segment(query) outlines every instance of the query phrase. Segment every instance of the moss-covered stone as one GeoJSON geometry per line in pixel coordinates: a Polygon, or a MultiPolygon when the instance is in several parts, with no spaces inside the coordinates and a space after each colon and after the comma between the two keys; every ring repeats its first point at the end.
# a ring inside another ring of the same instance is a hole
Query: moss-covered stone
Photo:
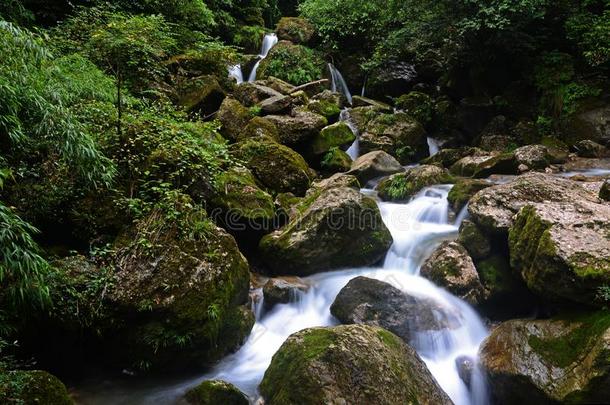
{"type": "Polygon", "coordinates": [[[280,40],[286,40],[296,44],[308,44],[313,39],[315,32],[315,28],[310,22],[303,18],[293,17],[283,17],[278,21],[276,32],[280,40]]]}
{"type": "Polygon", "coordinates": [[[489,291],[489,299],[499,301],[511,296],[521,288],[519,281],[515,276],[510,267],[509,263],[509,259],[499,254],[495,254],[488,258],[476,262],[476,268],[483,286],[489,291]]]}
{"type": "Polygon", "coordinates": [[[459,179],[452,188],[448,194],[447,198],[455,212],[459,212],[470,200],[476,193],[488,187],[492,186],[492,183],[483,180],[465,179],[459,179]]]}
{"type": "Polygon", "coordinates": [[[460,226],[458,237],[458,242],[464,246],[474,260],[485,259],[490,254],[492,249],[490,240],[476,224],[469,220],[464,220],[460,226]]]}
{"type": "Polygon", "coordinates": [[[225,97],[225,93],[215,76],[202,76],[186,80],[181,83],[178,89],[178,104],[184,108],[188,113],[198,113],[204,116],[208,116],[218,110],[225,97]]]}
{"type": "Polygon", "coordinates": [[[233,97],[237,100],[244,106],[249,107],[247,108],[253,107],[265,100],[274,97],[282,96],[283,94],[270,87],[265,86],[258,82],[244,82],[235,87],[233,97]]]}
{"type": "Polygon", "coordinates": [[[407,170],[406,172],[395,174],[381,181],[377,188],[378,194],[381,199],[385,201],[402,201],[407,200],[424,188],[432,185],[449,183],[453,181],[453,177],[444,169],[430,165],[422,165],[407,170]]]}
{"type": "Polygon", "coordinates": [[[309,141],[315,137],[328,123],[326,118],[315,113],[311,112],[304,108],[296,108],[291,115],[270,115],[265,118],[274,123],[278,130],[278,135],[281,143],[288,145],[298,145],[309,141]]]}
{"type": "Polygon", "coordinates": [[[0,370],[0,402],[4,404],[51,405],[71,405],[75,403],[70,397],[64,384],[56,377],[44,371],[37,370],[31,371],[10,371],[0,370]]]}
{"type": "Polygon", "coordinates": [[[468,156],[461,159],[452,165],[450,169],[451,173],[458,176],[482,178],[490,176],[492,174],[518,174],[518,165],[513,153],[501,153],[499,154],[493,154],[478,156],[468,156]]]}
{"type": "Polygon", "coordinates": [[[317,328],[307,329],[290,336],[274,356],[261,384],[260,389],[266,403],[273,405],[334,403],[340,398],[347,403],[371,403],[387,405],[399,403],[440,404],[451,404],[450,400],[438,385],[414,350],[404,344],[398,337],[383,329],[364,325],[350,325],[331,328],[317,328]]]}
{"type": "Polygon", "coordinates": [[[433,116],[433,103],[431,97],[427,94],[415,91],[409,93],[401,96],[395,100],[395,107],[404,111],[425,126],[429,125],[431,123],[433,116]]]}
{"type": "Polygon", "coordinates": [[[608,352],[608,346],[610,342],[610,314],[605,310],[591,313],[566,313],[548,320],[514,320],[500,324],[483,343],[480,352],[481,363],[489,378],[491,391],[495,403],[506,404],[523,402],[548,403],[604,403],[609,396],[610,366],[608,352]]]}
{"type": "Polygon", "coordinates": [[[354,161],[348,174],[356,176],[362,185],[365,186],[369,181],[379,177],[386,176],[401,172],[404,170],[398,161],[393,157],[387,153],[382,151],[374,151],[363,155],[354,161]]]}
{"type": "Polygon", "coordinates": [[[216,380],[209,380],[203,382],[194,388],[190,389],[185,396],[186,400],[191,404],[196,405],[249,405],[249,400],[238,388],[231,384],[224,381],[216,380]]]}
{"type": "Polygon", "coordinates": [[[235,145],[234,155],[241,159],[263,185],[274,193],[291,192],[298,196],[304,195],[308,188],[314,176],[311,170],[301,155],[288,147],[280,144],[269,138],[262,137],[248,139],[235,145]]]}
{"type": "Polygon", "coordinates": [[[249,138],[268,137],[276,141],[280,140],[277,128],[273,122],[263,117],[253,117],[248,123],[244,129],[240,133],[237,138],[238,142],[249,138]]]}
{"type": "Polygon", "coordinates": [[[302,45],[295,45],[287,41],[281,41],[271,50],[266,58],[261,63],[258,70],[258,77],[262,79],[271,76],[279,78],[295,85],[300,85],[317,80],[321,79],[324,65],[323,59],[313,50],[302,45]]]}
{"type": "Polygon", "coordinates": [[[352,144],[356,138],[356,137],[348,125],[344,122],[339,122],[325,127],[317,134],[316,134],[310,142],[308,147],[311,154],[315,156],[321,156],[328,152],[334,148],[341,148],[346,147],[352,144]]]}
{"type": "Polygon", "coordinates": [[[434,165],[441,166],[446,168],[450,168],[454,164],[461,159],[467,156],[472,156],[487,155],[487,153],[480,149],[472,147],[464,147],[460,148],[441,149],[437,154],[426,158],[421,161],[422,164],[434,165]]]}
{"type": "Polygon", "coordinates": [[[352,188],[342,187],[338,188],[323,189],[306,197],[298,208],[301,214],[279,230],[262,238],[258,248],[265,263],[274,274],[306,276],[322,271],[329,271],[347,267],[353,267],[370,265],[381,259],[391,244],[392,238],[390,233],[383,223],[379,210],[374,200],[364,196],[352,188]],[[356,245],[360,248],[356,250],[349,248],[356,245]]]}
{"type": "Polygon", "coordinates": [[[237,141],[241,136],[241,134],[252,118],[250,110],[242,105],[240,102],[228,96],[222,103],[218,112],[218,118],[222,125],[221,132],[226,138],[233,141],[237,141]]]}
{"type": "Polygon", "coordinates": [[[320,166],[322,170],[328,173],[346,172],[351,169],[352,160],[350,156],[345,152],[338,148],[333,148],[325,153],[321,159],[320,166]]]}
{"type": "Polygon", "coordinates": [[[341,105],[340,96],[335,93],[330,93],[330,91],[326,90],[330,96],[318,98],[316,96],[307,106],[308,110],[325,117],[329,122],[333,122],[337,120],[341,113],[341,105]]]}

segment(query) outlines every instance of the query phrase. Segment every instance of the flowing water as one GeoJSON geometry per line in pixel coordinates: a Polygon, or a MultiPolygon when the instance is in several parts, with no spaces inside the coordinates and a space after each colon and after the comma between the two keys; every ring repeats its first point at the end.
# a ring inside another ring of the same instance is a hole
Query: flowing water
{"type": "Polygon", "coordinates": [[[228,70],[228,74],[230,78],[234,78],[236,80],[237,84],[240,84],[244,82],[243,73],[241,67],[242,66],[238,64],[236,65],[229,66],[228,70]]]}
{"type": "Polygon", "coordinates": [[[347,99],[349,104],[352,105],[352,96],[347,84],[342,75],[336,67],[331,63],[329,63],[328,66],[331,78],[331,91],[340,93],[344,95],[347,99]]]}
{"type": "Polygon", "coordinates": [[[258,60],[254,66],[248,78],[248,82],[255,82],[257,75],[257,71],[260,64],[267,56],[269,52],[278,42],[278,38],[275,33],[269,33],[271,34],[266,34],[263,40],[261,51],[258,56],[258,60]]]}

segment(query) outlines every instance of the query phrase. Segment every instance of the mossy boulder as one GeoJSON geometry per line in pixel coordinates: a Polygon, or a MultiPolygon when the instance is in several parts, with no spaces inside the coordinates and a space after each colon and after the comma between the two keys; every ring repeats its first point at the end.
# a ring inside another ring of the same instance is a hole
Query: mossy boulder
{"type": "Polygon", "coordinates": [[[266,87],[271,88],[276,91],[287,96],[295,91],[295,86],[280,79],[272,76],[271,76],[262,81],[266,87]]]}
{"type": "Polygon", "coordinates": [[[184,108],[188,113],[198,113],[203,116],[207,116],[218,110],[226,95],[215,76],[207,75],[188,79],[181,82],[177,90],[178,94],[178,104],[184,108]]]}
{"type": "Polygon", "coordinates": [[[405,164],[417,161],[428,155],[428,149],[426,133],[422,125],[405,113],[397,113],[395,114],[382,114],[371,120],[367,125],[365,130],[360,136],[360,149],[362,153],[367,153],[372,151],[381,150],[386,152],[398,159],[403,164],[405,164]]]}
{"type": "Polygon", "coordinates": [[[451,173],[458,176],[482,178],[487,177],[493,174],[518,174],[518,165],[513,153],[493,153],[486,155],[472,155],[464,157],[453,164],[450,169],[451,173]]]}
{"type": "Polygon", "coordinates": [[[480,280],[487,292],[487,300],[493,305],[498,304],[506,306],[506,300],[510,300],[514,303],[513,307],[520,307],[520,303],[518,297],[529,297],[525,287],[520,279],[511,268],[509,262],[509,258],[501,254],[494,254],[484,259],[476,261],[476,269],[480,280]]]}
{"type": "Polygon", "coordinates": [[[521,208],[528,204],[546,202],[564,202],[569,203],[583,200],[594,202],[598,201],[597,195],[571,180],[541,173],[527,173],[527,174],[519,176],[509,183],[496,185],[485,189],[477,193],[471,200],[468,206],[468,210],[472,220],[480,226],[486,233],[507,235],[509,229],[513,223],[513,218],[521,208]]]}
{"type": "Polygon", "coordinates": [[[360,133],[364,132],[368,123],[372,121],[375,118],[382,114],[378,109],[372,106],[362,107],[350,108],[348,111],[348,116],[349,120],[353,123],[360,133]]]}
{"type": "Polygon", "coordinates": [[[355,141],[356,137],[350,128],[346,123],[341,121],[325,127],[317,134],[313,138],[308,144],[309,154],[316,156],[321,156],[328,152],[334,148],[341,148],[345,149],[355,141]]]}
{"type": "Polygon", "coordinates": [[[216,216],[216,220],[230,230],[264,231],[271,229],[275,215],[275,207],[273,197],[258,187],[255,177],[246,167],[234,167],[222,173],[217,177],[216,194],[212,202],[219,210],[216,216]]]}
{"type": "Polygon", "coordinates": [[[403,111],[411,116],[425,126],[429,125],[431,123],[433,116],[433,102],[430,96],[424,93],[416,91],[412,91],[397,98],[394,103],[396,108],[403,111]]]}
{"type": "Polygon", "coordinates": [[[478,148],[472,147],[463,147],[459,148],[446,148],[442,149],[434,155],[426,158],[421,161],[422,164],[426,164],[435,165],[447,168],[449,168],[458,161],[463,158],[469,156],[487,155],[488,153],[478,148]]]}
{"type": "Polygon", "coordinates": [[[273,88],[265,86],[259,82],[244,82],[235,87],[233,97],[246,107],[252,107],[260,103],[265,100],[273,97],[282,96],[283,94],[273,88]]]}
{"type": "Polygon", "coordinates": [[[573,200],[562,202],[552,202],[532,203],[522,208],[516,216],[509,232],[509,242],[511,266],[520,273],[530,290],[541,296],[550,300],[566,300],[589,305],[604,305],[598,294],[600,287],[610,285],[610,205],[586,200],[573,200]]]}
{"type": "Polygon", "coordinates": [[[352,99],[352,105],[354,108],[363,107],[370,107],[381,113],[392,113],[394,109],[390,105],[377,100],[361,96],[355,95],[352,99]]]}
{"type": "Polygon", "coordinates": [[[353,279],[340,291],[330,308],[331,314],[344,324],[364,324],[383,328],[395,334],[408,344],[418,338],[418,333],[441,330],[454,327],[458,325],[457,319],[443,311],[441,304],[429,299],[423,299],[404,292],[386,282],[360,276],[353,279]]]}
{"type": "Polygon", "coordinates": [[[382,221],[380,212],[374,200],[364,196],[352,188],[341,187],[337,188],[324,189],[307,196],[298,208],[301,214],[279,230],[263,237],[259,245],[259,250],[263,260],[273,274],[305,276],[322,271],[329,271],[342,268],[372,265],[383,257],[392,242],[391,234],[382,221]],[[360,247],[356,250],[350,248],[354,246],[360,247]]]}
{"type": "Polygon", "coordinates": [[[243,161],[245,165],[266,188],[275,193],[291,192],[298,196],[304,195],[308,188],[314,176],[303,157],[293,150],[266,137],[248,139],[235,145],[233,154],[243,161]]]}
{"type": "Polygon", "coordinates": [[[587,139],[596,142],[602,142],[610,138],[610,109],[610,105],[606,104],[600,106],[585,108],[578,112],[569,116],[565,125],[562,131],[561,138],[570,145],[573,145],[580,141],[587,139]]]}
{"type": "Polygon", "coordinates": [[[311,42],[315,34],[315,27],[307,20],[303,18],[293,17],[282,17],[277,24],[276,32],[279,39],[289,41],[295,44],[307,44],[311,42]]]}
{"type": "Polygon", "coordinates": [[[374,151],[363,155],[354,161],[350,170],[347,174],[357,177],[361,185],[365,186],[367,182],[376,178],[398,173],[404,170],[400,163],[393,157],[387,153],[382,151],[374,151]]]}
{"type": "Polygon", "coordinates": [[[270,115],[265,118],[274,123],[278,130],[279,139],[282,144],[291,145],[297,145],[302,143],[311,141],[328,123],[327,119],[320,115],[311,112],[303,108],[299,108],[294,110],[291,115],[270,115]]]}
{"type": "Polygon", "coordinates": [[[463,246],[464,246],[472,258],[476,260],[483,259],[489,256],[491,252],[491,241],[480,228],[480,227],[470,220],[464,220],[460,225],[458,237],[457,241],[463,246]]]}
{"type": "Polygon", "coordinates": [[[332,92],[329,90],[324,90],[324,91],[314,96],[307,107],[309,110],[325,117],[330,122],[336,121],[340,116],[341,112],[347,101],[346,101],[344,96],[338,93],[332,92]]]}
{"type": "Polygon", "coordinates": [[[109,328],[104,341],[115,349],[108,355],[120,357],[124,366],[156,368],[181,368],[215,361],[238,347],[249,333],[254,323],[253,313],[242,306],[248,301],[250,275],[248,263],[239,250],[233,237],[213,224],[202,209],[198,208],[188,199],[177,200],[170,211],[157,209],[136,224],[134,229],[120,238],[116,247],[114,284],[107,293],[109,304],[119,322],[109,328]]]}
{"type": "Polygon", "coordinates": [[[483,302],[486,297],[486,291],[480,280],[473,261],[464,247],[460,244],[456,242],[443,242],[422,265],[421,271],[421,275],[473,305],[483,302]]]}
{"type": "Polygon", "coordinates": [[[241,392],[237,387],[227,382],[219,380],[208,380],[189,390],[185,395],[187,402],[194,405],[248,405],[250,402],[246,395],[241,392]]]}
{"type": "Polygon", "coordinates": [[[239,133],[237,137],[237,141],[241,141],[250,138],[269,137],[275,141],[279,141],[279,136],[277,128],[273,122],[263,117],[253,117],[248,123],[244,129],[239,133]]]}
{"type": "Polygon", "coordinates": [[[44,371],[39,370],[27,371],[10,371],[0,370],[0,402],[5,404],[50,405],[71,405],[75,403],[70,397],[65,385],[56,377],[44,371]]]}
{"type": "Polygon", "coordinates": [[[267,57],[261,61],[258,71],[258,77],[262,79],[273,76],[295,85],[302,85],[322,78],[324,62],[322,58],[313,50],[302,45],[295,45],[288,41],[280,41],[269,53],[267,57]]]}
{"type": "Polygon", "coordinates": [[[323,155],[320,164],[320,168],[325,172],[329,173],[346,172],[350,169],[353,162],[350,156],[346,152],[336,147],[330,150],[323,155]]]}
{"type": "Polygon", "coordinates": [[[318,193],[323,190],[326,190],[334,188],[347,187],[357,190],[361,189],[361,184],[355,176],[347,174],[341,173],[336,173],[330,177],[314,182],[311,187],[307,192],[307,196],[312,196],[318,193]]]}
{"type": "Polygon", "coordinates": [[[421,165],[407,170],[406,172],[395,174],[381,181],[377,188],[378,194],[381,199],[385,201],[404,201],[409,199],[424,188],[430,186],[438,184],[449,183],[453,181],[453,177],[444,169],[433,165],[421,165]]]}
{"type": "Polygon", "coordinates": [[[493,401],[498,404],[531,403],[544,404],[567,403],[579,404],[594,403],[605,403],[610,396],[610,359],[609,355],[610,339],[610,315],[606,310],[589,313],[570,313],[546,320],[513,320],[500,324],[482,344],[480,350],[480,363],[488,378],[493,401]]]}
{"type": "Polygon", "coordinates": [[[447,198],[454,211],[459,212],[470,200],[475,194],[484,189],[493,185],[493,184],[487,181],[474,179],[458,179],[448,194],[447,198]]]}
{"type": "Polygon", "coordinates": [[[240,102],[233,98],[227,96],[222,103],[218,112],[218,119],[222,125],[221,132],[228,140],[236,141],[241,138],[242,132],[246,127],[252,118],[252,115],[249,109],[242,105],[240,102]]]}
{"type": "Polygon", "coordinates": [[[396,403],[441,404],[451,404],[451,401],[438,385],[428,370],[425,364],[413,350],[392,333],[377,327],[361,325],[350,325],[331,328],[316,328],[306,329],[290,336],[274,356],[261,384],[260,391],[268,405],[344,403],[371,403],[387,405],[396,403]]]}

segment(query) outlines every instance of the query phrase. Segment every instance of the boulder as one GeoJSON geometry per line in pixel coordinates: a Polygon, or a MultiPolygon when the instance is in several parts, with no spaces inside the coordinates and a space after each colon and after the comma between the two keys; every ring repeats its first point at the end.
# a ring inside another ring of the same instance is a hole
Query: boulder
{"type": "Polygon", "coordinates": [[[332,315],[344,324],[363,324],[380,327],[388,330],[401,338],[407,343],[416,338],[416,333],[431,331],[436,331],[457,326],[457,319],[446,315],[445,311],[439,310],[439,306],[436,302],[426,299],[421,299],[405,293],[385,282],[361,276],[353,279],[340,291],[330,309],[332,315]]]}
{"type": "Polygon", "coordinates": [[[491,252],[491,242],[489,239],[475,223],[469,220],[464,220],[460,226],[457,242],[464,246],[470,255],[475,260],[483,259],[489,256],[491,252]]]}
{"type": "Polygon", "coordinates": [[[350,156],[346,152],[336,147],[325,153],[321,160],[320,165],[321,169],[325,172],[330,173],[345,172],[349,171],[353,162],[350,156]]]}
{"type": "Polygon", "coordinates": [[[515,313],[521,313],[525,308],[528,314],[532,307],[532,299],[531,295],[520,278],[511,268],[509,262],[509,258],[501,254],[497,253],[475,262],[476,269],[480,280],[486,291],[486,310],[493,312],[486,314],[491,316],[500,315],[501,318],[507,314],[511,316],[515,313]],[[511,303],[510,307],[506,305],[508,299],[511,303]]]}
{"type": "Polygon", "coordinates": [[[405,113],[398,113],[394,114],[382,114],[371,120],[367,125],[364,131],[360,136],[360,149],[362,153],[365,153],[378,150],[382,150],[397,158],[403,164],[415,162],[428,155],[428,147],[426,134],[424,129],[420,124],[405,113]]]}
{"type": "Polygon", "coordinates": [[[222,125],[221,130],[222,135],[232,141],[236,141],[241,138],[241,134],[252,118],[252,116],[249,109],[243,106],[240,102],[233,98],[227,96],[222,103],[218,112],[218,119],[222,125]]]}
{"type": "Polygon", "coordinates": [[[248,123],[244,129],[239,133],[237,137],[237,141],[242,141],[249,138],[269,137],[275,141],[279,141],[278,131],[274,123],[267,119],[263,117],[253,117],[248,123]]]}
{"type": "Polygon", "coordinates": [[[441,166],[446,168],[450,168],[452,166],[458,161],[463,158],[469,156],[485,156],[489,154],[481,149],[470,147],[462,147],[460,148],[454,148],[442,149],[436,154],[422,160],[421,163],[425,164],[441,166]]]}
{"type": "Polygon", "coordinates": [[[486,233],[506,235],[513,222],[513,218],[523,206],[533,203],[550,202],[573,202],[582,200],[596,202],[597,196],[573,181],[542,173],[527,173],[516,178],[509,183],[492,186],[477,193],[471,200],[468,207],[472,220],[480,226],[486,233]]]}
{"type": "Polygon", "coordinates": [[[243,82],[235,87],[233,97],[246,107],[252,107],[262,102],[262,101],[273,97],[282,96],[282,93],[270,87],[265,86],[257,82],[252,83],[250,82],[243,82]]]}
{"type": "Polygon", "coordinates": [[[246,395],[233,385],[227,382],[219,380],[209,380],[204,382],[186,392],[185,397],[188,403],[195,405],[247,405],[250,403],[246,395]]]}
{"type": "Polygon", "coordinates": [[[303,109],[295,109],[292,115],[269,115],[266,118],[275,124],[278,130],[278,134],[280,142],[287,145],[293,145],[310,140],[320,132],[328,123],[326,119],[322,116],[303,109]]]}
{"type": "Polygon", "coordinates": [[[460,379],[465,383],[467,387],[471,388],[472,377],[475,370],[477,366],[477,360],[474,358],[466,355],[462,355],[455,358],[455,363],[460,379]]]}
{"type": "Polygon", "coordinates": [[[204,116],[207,116],[217,111],[226,95],[215,76],[209,75],[186,79],[181,82],[178,89],[178,105],[182,106],[188,113],[198,113],[204,116]]]}
{"type": "Polygon", "coordinates": [[[345,149],[351,145],[355,141],[356,137],[348,125],[344,122],[341,121],[325,127],[317,134],[313,138],[308,145],[308,153],[314,156],[321,156],[328,152],[334,148],[341,148],[345,149]]]}
{"type": "Polygon", "coordinates": [[[514,152],[514,156],[516,160],[517,165],[522,165],[526,166],[528,170],[539,170],[544,169],[550,165],[553,159],[550,155],[546,146],[540,145],[527,145],[516,149],[514,152]]]}
{"type": "Polygon", "coordinates": [[[511,320],[496,327],[480,347],[480,364],[488,376],[489,384],[494,403],[501,404],[530,403],[543,404],[566,403],[606,403],[610,395],[610,359],[608,355],[610,344],[610,315],[606,310],[592,313],[567,315],[545,320],[511,320]]]}
{"type": "Polygon", "coordinates": [[[309,21],[303,18],[293,17],[282,17],[277,24],[276,32],[279,39],[282,40],[286,40],[296,44],[308,44],[313,38],[315,34],[315,28],[309,21]]]}
{"type": "Polygon", "coordinates": [[[598,295],[599,288],[610,284],[610,204],[576,198],[569,201],[530,203],[522,208],[516,216],[509,232],[509,247],[512,267],[520,273],[530,290],[541,296],[550,300],[566,300],[591,305],[605,305],[598,295]]]}
{"type": "Polygon", "coordinates": [[[392,243],[392,237],[382,220],[376,202],[351,188],[342,187],[323,190],[310,194],[298,208],[302,214],[293,219],[285,226],[263,238],[259,245],[261,257],[273,274],[283,274],[305,276],[322,271],[329,271],[342,268],[372,265],[382,258],[392,243]],[[352,246],[360,246],[356,251],[352,246]]]}
{"type": "Polygon", "coordinates": [[[316,80],[302,84],[296,87],[295,87],[294,91],[302,91],[309,97],[313,97],[328,89],[329,83],[329,79],[319,79],[321,80],[316,80]]]}
{"type": "Polygon", "coordinates": [[[307,107],[308,110],[315,113],[323,116],[330,122],[336,121],[340,116],[343,107],[345,103],[344,97],[338,93],[334,93],[329,90],[325,90],[312,98],[307,107]]]}
{"type": "Polygon", "coordinates": [[[263,288],[264,302],[265,308],[270,309],[277,304],[283,304],[288,303],[296,299],[299,293],[307,292],[310,287],[308,284],[298,277],[292,277],[284,276],[286,277],[273,278],[269,279],[265,284],[263,288]]]}
{"type": "Polygon", "coordinates": [[[56,377],[45,371],[38,370],[26,371],[10,371],[0,370],[0,403],[9,404],[28,404],[61,405],[73,405],[74,401],[70,397],[66,386],[56,377]]]}
{"type": "Polygon", "coordinates": [[[381,181],[377,188],[379,197],[384,201],[404,201],[409,199],[425,187],[439,184],[450,183],[453,179],[446,169],[431,165],[421,165],[409,169],[405,172],[395,174],[381,181]]]}
{"type": "Polygon", "coordinates": [[[607,148],[600,144],[591,140],[586,139],[581,141],[577,142],[573,147],[579,157],[588,158],[601,158],[610,156],[610,153],[607,148]]]}
{"type": "Polygon", "coordinates": [[[262,115],[278,114],[288,112],[291,108],[293,104],[293,98],[288,95],[280,95],[272,97],[263,100],[259,105],[262,115]]]}
{"type": "Polygon", "coordinates": [[[355,176],[350,175],[341,173],[337,173],[330,177],[322,180],[317,181],[313,183],[310,189],[307,193],[308,196],[313,195],[318,192],[322,190],[326,190],[334,188],[347,187],[357,190],[361,188],[360,184],[358,180],[355,176]]]}
{"type": "Polygon", "coordinates": [[[295,86],[280,79],[272,76],[271,76],[262,81],[266,87],[271,88],[276,91],[282,94],[288,95],[294,91],[295,86]]]}
{"type": "Polygon", "coordinates": [[[415,82],[418,74],[412,64],[405,62],[395,61],[386,64],[370,73],[367,83],[367,94],[370,94],[374,97],[384,97],[386,96],[397,97],[409,91],[415,82]]]}
{"type": "Polygon", "coordinates": [[[353,175],[358,178],[360,184],[364,186],[369,181],[379,177],[381,177],[397,173],[403,171],[404,169],[396,159],[387,153],[382,151],[374,151],[363,155],[354,161],[350,170],[347,174],[353,175]]]}
{"type": "Polygon", "coordinates": [[[481,303],[486,297],[486,292],[480,280],[474,264],[466,249],[460,244],[456,242],[444,242],[438,247],[422,266],[421,271],[421,275],[430,280],[437,285],[446,289],[453,294],[473,305],[481,303]]]}
{"type": "Polygon", "coordinates": [[[425,126],[431,123],[433,116],[433,103],[431,97],[423,92],[413,91],[409,93],[401,96],[395,100],[395,107],[398,109],[403,111],[411,116],[423,125],[425,126]]]}
{"type": "Polygon", "coordinates": [[[610,201],[610,179],[606,179],[603,183],[600,189],[599,194],[599,198],[605,201],[610,201]]]}
{"type": "Polygon", "coordinates": [[[382,114],[377,108],[371,106],[369,107],[360,107],[352,108],[348,110],[347,118],[353,123],[358,130],[359,133],[363,133],[365,131],[366,127],[370,121],[382,114]]]}
{"type": "Polygon", "coordinates": [[[393,113],[393,108],[389,105],[385,103],[379,101],[364,97],[360,96],[353,96],[352,101],[352,107],[356,108],[357,107],[372,107],[377,111],[382,113],[386,113],[390,114],[393,113]]]}
{"type": "Polygon", "coordinates": [[[494,174],[518,174],[518,166],[513,153],[505,153],[499,154],[495,153],[486,155],[473,155],[464,157],[452,165],[450,169],[451,173],[458,176],[484,178],[494,174]]]}
{"type": "Polygon", "coordinates": [[[435,405],[451,404],[452,402],[439,386],[415,351],[390,332],[380,328],[363,325],[350,325],[331,328],[316,328],[306,329],[290,336],[274,356],[260,386],[260,390],[267,404],[373,404],[387,405],[401,403],[413,403],[435,405]]]}
{"type": "Polygon", "coordinates": [[[455,212],[460,212],[462,209],[470,200],[475,194],[484,189],[493,185],[494,184],[484,180],[472,179],[458,179],[448,194],[447,198],[452,207],[455,212]]]}
{"type": "Polygon", "coordinates": [[[586,109],[570,116],[561,136],[568,144],[572,145],[582,140],[589,140],[600,143],[606,143],[610,138],[610,105],[602,105],[602,106],[586,109]]]}
{"type": "Polygon", "coordinates": [[[268,138],[247,139],[235,145],[233,152],[235,156],[243,161],[246,166],[266,188],[276,193],[291,192],[298,196],[303,196],[309,187],[314,175],[302,156],[293,150],[268,138]]]}

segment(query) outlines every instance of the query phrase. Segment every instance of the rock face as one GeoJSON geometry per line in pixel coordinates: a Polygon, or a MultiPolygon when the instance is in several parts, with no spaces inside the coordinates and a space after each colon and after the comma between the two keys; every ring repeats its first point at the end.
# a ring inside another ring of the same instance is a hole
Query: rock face
{"type": "Polygon", "coordinates": [[[366,185],[367,182],[376,178],[389,175],[403,171],[403,168],[397,160],[387,153],[382,151],[374,151],[361,156],[353,162],[352,166],[348,174],[356,176],[362,185],[366,185]]]}
{"type": "Polygon", "coordinates": [[[289,145],[294,145],[311,139],[319,133],[328,123],[326,119],[322,116],[303,109],[296,109],[292,115],[269,115],[266,118],[275,124],[278,130],[278,135],[281,143],[289,145]]]}
{"type": "Polygon", "coordinates": [[[426,134],[424,128],[416,121],[408,115],[404,113],[398,113],[394,114],[383,114],[378,116],[368,123],[365,130],[360,137],[360,148],[363,153],[379,150],[382,150],[397,158],[403,164],[414,162],[428,155],[428,148],[426,134]]]}
{"type": "Polygon", "coordinates": [[[319,191],[308,196],[298,208],[301,214],[290,221],[287,225],[262,239],[259,246],[260,253],[264,261],[274,274],[282,275],[286,274],[304,276],[323,271],[328,271],[346,267],[364,266],[373,264],[382,258],[392,242],[392,237],[383,222],[378,208],[374,200],[364,196],[352,188],[338,187],[319,191]],[[355,251],[352,246],[359,246],[355,251]]]}
{"type": "Polygon", "coordinates": [[[191,389],[186,393],[185,397],[188,403],[195,405],[246,405],[250,404],[248,399],[238,388],[231,384],[224,381],[216,380],[211,380],[203,382],[196,387],[191,389]]]}
{"type": "Polygon", "coordinates": [[[263,288],[264,300],[264,305],[268,310],[277,304],[281,304],[288,303],[296,297],[299,292],[305,292],[311,287],[298,277],[280,277],[278,278],[270,278],[265,284],[263,288]]]}
{"type": "Polygon", "coordinates": [[[610,316],[607,311],[581,315],[574,315],[548,320],[514,320],[503,323],[493,331],[480,347],[480,362],[488,376],[494,401],[498,404],[535,403],[539,404],[556,403],[606,403],[610,395],[610,316]]]}
{"type": "Polygon", "coordinates": [[[290,148],[265,137],[260,137],[246,140],[235,145],[234,155],[241,159],[263,185],[270,190],[277,193],[286,192],[291,192],[298,196],[304,195],[308,188],[314,175],[302,156],[290,148]]]}
{"type": "Polygon", "coordinates": [[[446,170],[437,166],[429,165],[421,165],[416,167],[409,169],[404,173],[395,174],[386,179],[382,180],[378,185],[377,190],[380,198],[385,201],[402,201],[407,200],[425,187],[440,184],[451,182],[453,179],[446,170]]]}
{"type": "Polygon", "coordinates": [[[471,258],[465,248],[457,242],[443,242],[426,261],[421,268],[421,275],[466,301],[474,305],[482,302],[486,296],[486,292],[480,280],[474,264],[471,258]]]}
{"type": "Polygon", "coordinates": [[[487,236],[486,236],[476,224],[469,220],[464,220],[460,226],[458,237],[458,241],[468,252],[472,258],[476,260],[485,258],[489,256],[491,252],[491,243],[487,236]]]}
{"type": "Polygon", "coordinates": [[[519,272],[530,289],[543,297],[553,300],[568,300],[586,304],[604,305],[598,298],[598,288],[610,284],[610,205],[582,200],[533,204],[521,208],[509,233],[509,242],[511,266],[519,272]]]}
{"type": "Polygon", "coordinates": [[[56,377],[44,371],[37,370],[29,371],[6,371],[2,370],[0,377],[0,403],[9,404],[33,404],[56,405],[71,405],[75,403],[70,397],[64,384],[56,377]]]}
{"type": "Polygon", "coordinates": [[[270,405],[306,404],[407,404],[411,403],[436,405],[451,404],[451,401],[438,385],[423,362],[413,350],[392,333],[380,328],[362,325],[350,325],[331,328],[314,328],[304,330],[290,336],[274,356],[261,384],[260,389],[266,403],[270,405]]]}
{"type": "Polygon", "coordinates": [[[574,181],[540,173],[530,173],[518,177],[509,183],[490,187],[476,194],[470,201],[468,210],[473,220],[487,232],[506,235],[509,228],[513,223],[513,218],[523,206],[533,203],[550,202],[570,202],[582,200],[596,202],[597,196],[584,188],[574,181]]]}
{"type": "Polygon", "coordinates": [[[345,324],[364,324],[382,327],[392,332],[407,342],[412,341],[415,332],[433,331],[453,327],[455,319],[442,315],[433,301],[418,299],[403,292],[389,284],[381,281],[364,277],[353,278],[340,292],[331,306],[331,314],[345,324]]]}

